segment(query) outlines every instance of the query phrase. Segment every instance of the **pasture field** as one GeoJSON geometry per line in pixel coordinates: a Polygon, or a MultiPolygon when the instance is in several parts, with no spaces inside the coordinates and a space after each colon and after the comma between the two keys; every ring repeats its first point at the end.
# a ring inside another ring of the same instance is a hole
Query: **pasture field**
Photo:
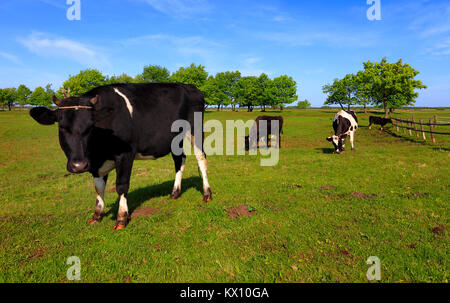
{"type": "MultiPolygon", "coordinates": [[[[437,144],[381,132],[378,125],[371,130],[367,128],[369,114],[357,112],[360,126],[355,137],[355,151],[351,151],[347,141],[347,151],[339,155],[333,154],[332,144],[324,139],[332,133],[333,110],[282,111],[285,120],[279,164],[273,167],[260,167],[260,156],[209,156],[209,179],[213,193],[213,201],[207,204],[202,202],[202,185],[194,156],[188,156],[182,186],[182,195],[177,201],[169,199],[175,175],[172,158],[168,156],[156,161],[135,161],[128,202],[133,218],[125,230],[112,232],[117,208],[117,194],[113,192],[115,173],[110,174],[105,196],[107,216],[93,227],[86,224],[93,214],[95,199],[93,180],[89,174],[71,175],[66,171],[66,159],[59,146],[56,126],[40,126],[30,118],[27,111],[0,112],[0,282],[71,282],[66,277],[69,256],[78,256],[81,261],[81,282],[367,282],[367,257],[376,256],[381,259],[381,282],[449,282],[449,229],[450,137],[437,136],[437,144]],[[242,207],[240,217],[229,209],[243,205],[248,206],[248,212],[242,207]]],[[[253,119],[262,113],[206,112],[206,119],[230,120],[253,119]]],[[[395,117],[410,117],[413,112],[416,117],[450,116],[450,110],[396,112],[395,117]]]]}

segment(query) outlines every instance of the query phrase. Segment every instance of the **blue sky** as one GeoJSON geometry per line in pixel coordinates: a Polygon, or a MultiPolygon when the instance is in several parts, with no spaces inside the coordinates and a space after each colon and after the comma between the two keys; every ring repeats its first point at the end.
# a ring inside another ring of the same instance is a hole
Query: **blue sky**
{"type": "Polygon", "coordinates": [[[365,15],[370,6],[363,0],[325,1],[273,1],[259,0],[255,1],[171,0],[81,0],[81,21],[70,21],[65,17],[68,6],[65,0],[13,0],[0,2],[0,87],[12,87],[23,83],[32,88],[52,83],[54,89],[59,88],[65,79],[85,68],[97,68],[107,75],[126,73],[133,76],[142,72],[143,66],[152,64],[165,66],[172,72],[191,63],[203,64],[210,74],[228,70],[240,70],[243,75],[258,75],[263,72],[272,78],[284,74],[292,76],[298,84],[299,100],[308,99],[315,106],[322,106],[326,97],[320,88],[335,78],[362,70],[362,61],[380,61],[385,55],[391,63],[401,58],[422,73],[418,76],[429,88],[421,91],[416,106],[450,106],[450,1],[433,0],[381,0],[381,21],[369,21],[365,15]]]}

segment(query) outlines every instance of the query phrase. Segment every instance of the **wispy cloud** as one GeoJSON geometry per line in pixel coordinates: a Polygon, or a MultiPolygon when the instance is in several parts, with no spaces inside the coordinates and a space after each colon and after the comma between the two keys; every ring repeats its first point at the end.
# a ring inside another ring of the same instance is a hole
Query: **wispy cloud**
{"type": "Polygon", "coordinates": [[[201,15],[207,13],[211,10],[211,4],[206,0],[140,0],[147,3],[151,6],[156,10],[165,14],[171,16],[175,18],[189,18],[195,16],[201,15]]]}
{"type": "Polygon", "coordinates": [[[270,76],[273,72],[258,67],[258,63],[262,62],[263,60],[262,58],[258,57],[247,57],[242,61],[241,66],[237,69],[241,71],[241,75],[244,76],[258,76],[263,73],[264,73],[270,76]]]}
{"type": "Polygon", "coordinates": [[[110,67],[110,64],[106,56],[99,50],[96,47],[62,37],[54,37],[48,34],[36,32],[33,32],[25,38],[20,38],[17,40],[31,52],[39,56],[47,58],[63,58],[77,62],[82,65],[88,67],[100,67],[98,68],[110,67]]]}
{"type": "Polygon", "coordinates": [[[0,57],[1,57],[17,65],[23,66],[23,64],[21,60],[16,56],[5,52],[1,52],[0,50],[0,57]]]}
{"type": "Polygon", "coordinates": [[[302,33],[274,32],[255,33],[257,38],[288,46],[315,46],[320,45],[338,47],[369,47],[377,44],[378,39],[376,35],[372,33],[348,33],[324,32],[309,30],[302,33]]]}

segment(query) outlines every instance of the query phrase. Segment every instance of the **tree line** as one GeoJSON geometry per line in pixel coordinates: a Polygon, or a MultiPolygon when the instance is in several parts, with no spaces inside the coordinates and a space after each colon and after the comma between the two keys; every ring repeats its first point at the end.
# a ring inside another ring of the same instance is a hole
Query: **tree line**
{"type": "MultiPolygon", "coordinates": [[[[191,64],[187,67],[182,67],[172,74],[167,68],[156,65],[145,66],[142,73],[133,77],[125,73],[118,76],[106,76],[96,69],[88,69],[80,71],[77,75],[70,76],[57,91],[53,91],[49,83],[45,88],[37,87],[33,92],[24,85],[14,88],[0,89],[0,106],[8,106],[10,110],[15,105],[52,106],[52,94],[63,97],[63,91],[70,91],[71,96],[78,96],[98,86],[119,83],[141,83],[176,82],[194,85],[203,92],[207,106],[216,106],[218,111],[225,107],[230,107],[234,111],[239,107],[243,107],[250,111],[259,106],[264,112],[267,107],[283,109],[285,105],[297,101],[297,84],[291,76],[283,75],[272,79],[264,73],[258,76],[242,76],[239,71],[228,71],[210,75],[202,65],[191,64]]],[[[333,83],[324,85],[321,90],[328,95],[324,105],[338,105],[349,108],[354,105],[363,106],[366,111],[368,105],[384,108],[386,118],[394,109],[414,104],[418,94],[415,89],[423,89],[427,87],[419,80],[414,79],[420,73],[408,64],[404,64],[401,59],[395,63],[389,63],[385,57],[379,62],[363,62],[364,69],[354,74],[348,74],[341,79],[335,79],[333,83]]],[[[297,108],[306,108],[311,106],[308,100],[298,102],[297,108]]]]}
{"type": "Polygon", "coordinates": [[[230,105],[233,111],[238,107],[245,107],[248,111],[252,111],[254,107],[261,107],[264,112],[267,107],[278,107],[282,110],[284,105],[295,102],[298,98],[296,94],[297,90],[296,83],[293,78],[285,75],[271,79],[263,73],[259,76],[250,76],[242,77],[240,71],[229,71],[217,73],[215,76],[209,75],[204,66],[192,64],[187,67],[183,67],[171,74],[167,68],[156,65],[145,66],[142,73],[133,77],[125,73],[121,75],[108,77],[95,69],[86,69],[75,75],[69,77],[58,91],[52,91],[50,83],[46,88],[38,87],[32,92],[24,85],[20,85],[17,89],[9,88],[0,90],[0,105],[11,107],[15,104],[22,106],[27,105],[51,106],[52,102],[52,95],[56,94],[59,98],[63,97],[63,91],[70,91],[71,96],[79,96],[98,86],[119,83],[153,83],[176,82],[194,85],[203,92],[207,106],[215,106],[219,110],[230,105]]]}
{"type": "Polygon", "coordinates": [[[354,74],[348,74],[341,79],[335,79],[333,83],[324,85],[322,89],[327,96],[325,105],[339,104],[343,109],[345,104],[349,110],[352,105],[363,106],[365,111],[368,105],[382,107],[385,112],[385,117],[388,117],[388,112],[392,112],[397,108],[414,104],[418,94],[415,90],[427,88],[421,81],[413,79],[420,73],[408,64],[403,64],[402,59],[395,63],[389,63],[385,57],[379,63],[370,61],[363,63],[364,69],[354,74]]]}

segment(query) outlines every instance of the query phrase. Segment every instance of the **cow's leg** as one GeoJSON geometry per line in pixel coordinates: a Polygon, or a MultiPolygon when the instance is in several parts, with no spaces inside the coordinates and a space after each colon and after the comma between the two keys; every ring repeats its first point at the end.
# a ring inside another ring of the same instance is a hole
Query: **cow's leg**
{"type": "Polygon", "coordinates": [[[119,208],[116,223],[113,230],[120,230],[126,227],[129,221],[129,215],[127,203],[127,197],[128,193],[131,174],[133,162],[135,156],[134,153],[127,153],[116,158],[116,175],[117,173],[116,182],[116,191],[119,197],[119,208]]]}
{"type": "Polygon", "coordinates": [[[204,152],[203,148],[199,148],[196,143],[196,142],[194,135],[190,136],[191,142],[193,146],[195,155],[197,160],[199,169],[202,175],[203,183],[203,190],[204,194],[203,198],[203,202],[208,202],[212,200],[212,194],[209,183],[207,175],[207,163],[206,156],[204,152]]]}
{"type": "Polygon", "coordinates": [[[172,153],[172,155],[175,165],[175,173],[176,171],[175,181],[172,193],[171,194],[171,199],[177,199],[181,194],[181,186],[182,176],[184,171],[185,165],[186,156],[183,152],[183,154],[179,156],[177,156],[172,153]]]}
{"type": "Polygon", "coordinates": [[[354,150],[354,143],[353,145],[354,139],[354,131],[351,131],[350,133],[350,137],[351,149],[354,150]]]}
{"type": "Polygon", "coordinates": [[[97,222],[101,221],[102,218],[104,214],[104,193],[108,176],[109,175],[106,175],[103,177],[94,178],[95,190],[97,194],[95,211],[93,216],[88,222],[88,224],[93,224],[97,222]]]}

